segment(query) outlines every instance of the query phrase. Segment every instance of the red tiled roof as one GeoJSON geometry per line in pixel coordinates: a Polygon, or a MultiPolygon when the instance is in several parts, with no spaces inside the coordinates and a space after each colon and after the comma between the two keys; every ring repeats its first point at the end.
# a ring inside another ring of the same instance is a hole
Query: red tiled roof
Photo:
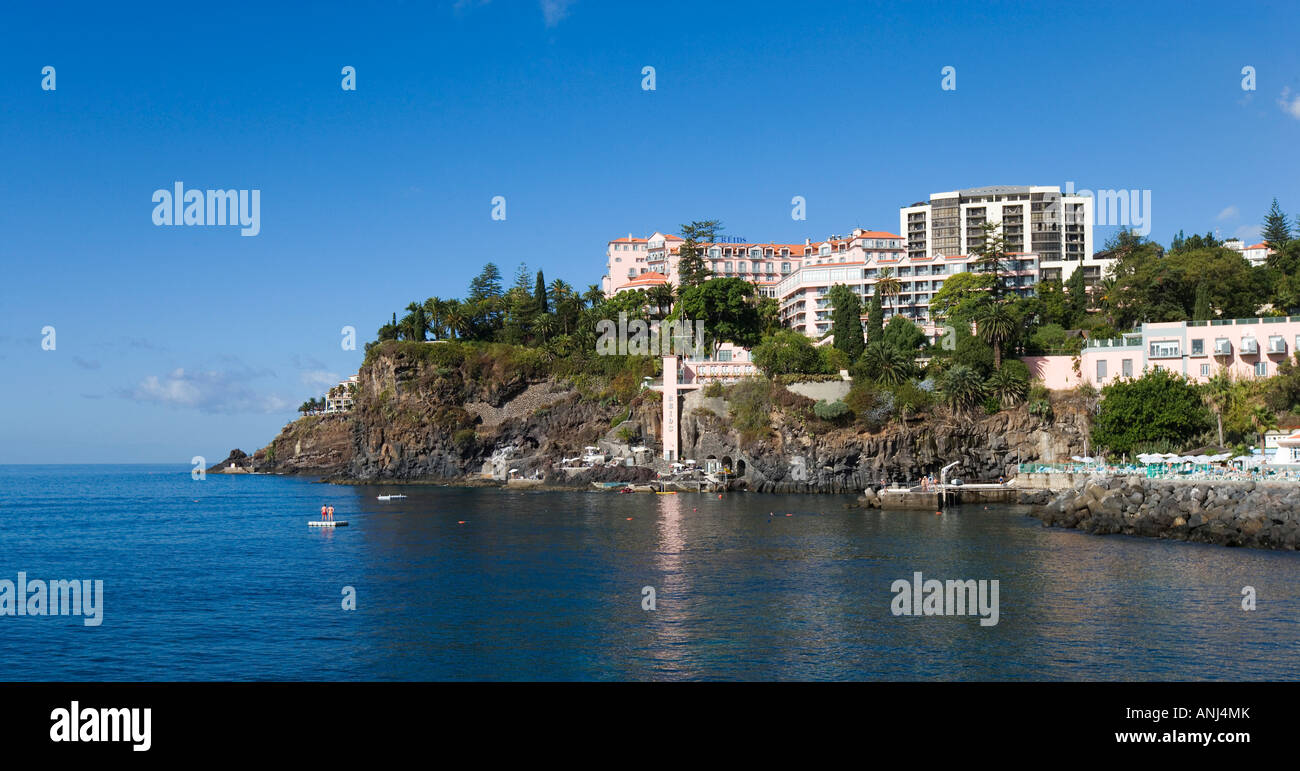
{"type": "Polygon", "coordinates": [[[659,285],[667,283],[668,277],[658,272],[651,271],[641,274],[636,277],[622,286],[625,287],[631,286],[652,285],[659,285]]]}

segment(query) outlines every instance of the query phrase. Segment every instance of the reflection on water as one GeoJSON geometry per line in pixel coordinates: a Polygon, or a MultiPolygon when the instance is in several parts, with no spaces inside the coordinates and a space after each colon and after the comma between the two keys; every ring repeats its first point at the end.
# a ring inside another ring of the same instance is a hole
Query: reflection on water
{"type": "Polygon", "coordinates": [[[1300,555],[1044,529],[1017,508],[970,506],[945,513],[849,510],[840,496],[666,495],[454,489],[439,487],[336,487],[274,477],[210,478],[199,487],[186,474],[134,468],[0,467],[1,579],[18,573],[105,579],[105,624],[92,634],[66,619],[0,619],[0,679],[1294,679],[1300,675],[1300,555]],[[981,628],[976,617],[894,617],[890,584],[917,571],[936,579],[1000,580],[999,624],[981,628]],[[347,529],[307,528],[324,499],[334,504],[347,529]],[[1241,587],[1258,590],[1258,611],[1240,610],[1241,587]],[[357,611],[340,608],[342,586],[356,586],[357,611]],[[655,587],[656,610],[642,609],[644,586],[655,587]],[[94,523],[79,515],[88,504],[102,514],[94,523]],[[407,499],[377,501],[387,492],[405,492],[407,499]],[[26,654],[32,649],[58,652],[42,660],[26,654]]]}

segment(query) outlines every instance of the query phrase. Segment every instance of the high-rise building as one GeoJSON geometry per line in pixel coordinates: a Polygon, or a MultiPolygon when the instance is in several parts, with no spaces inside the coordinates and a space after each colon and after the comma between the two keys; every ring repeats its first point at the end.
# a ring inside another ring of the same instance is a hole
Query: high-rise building
{"type": "Polygon", "coordinates": [[[992,186],[931,194],[928,202],[919,202],[900,208],[900,229],[907,241],[908,258],[938,259],[969,255],[983,246],[984,232],[981,226],[988,222],[997,223],[1006,242],[1006,253],[1032,254],[1037,257],[1040,280],[1068,280],[1076,269],[1082,269],[1089,284],[1100,279],[1105,260],[1095,258],[1093,252],[1093,200],[1091,196],[1063,194],[1058,186],[992,186]]]}

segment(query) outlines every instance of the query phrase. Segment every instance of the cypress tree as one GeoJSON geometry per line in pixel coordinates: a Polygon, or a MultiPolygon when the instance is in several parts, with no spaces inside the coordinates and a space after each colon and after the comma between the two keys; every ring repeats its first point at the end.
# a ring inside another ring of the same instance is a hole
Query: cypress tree
{"type": "Polygon", "coordinates": [[[1193,320],[1201,321],[1212,319],[1213,313],[1210,303],[1208,285],[1203,281],[1198,284],[1196,292],[1193,313],[1193,320]]]}
{"type": "Polygon", "coordinates": [[[829,296],[832,307],[832,332],[834,336],[834,347],[843,351],[852,362],[859,357],[865,347],[863,336],[861,318],[861,305],[857,294],[846,285],[836,284],[830,289],[829,296]]]}
{"type": "Polygon", "coordinates": [[[546,286],[542,270],[539,269],[536,275],[536,281],[534,293],[534,299],[540,314],[545,314],[549,312],[546,286]]]}
{"type": "Polygon", "coordinates": [[[883,310],[880,298],[879,293],[873,293],[868,303],[867,339],[874,343],[883,340],[883,310]]]}

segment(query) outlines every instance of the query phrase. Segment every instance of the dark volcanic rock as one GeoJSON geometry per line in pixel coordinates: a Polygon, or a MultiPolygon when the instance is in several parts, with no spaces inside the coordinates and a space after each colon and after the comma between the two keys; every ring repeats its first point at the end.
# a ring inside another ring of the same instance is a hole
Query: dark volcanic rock
{"type": "Polygon", "coordinates": [[[1113,477],[1083,480],[1034,513],[1045,525],[1079,529],[1098,534],[1128,534],[1236,546],[1292,550],[1300,546],[1300,499],[1293,483],[1199,482],[1113,477]]]}

